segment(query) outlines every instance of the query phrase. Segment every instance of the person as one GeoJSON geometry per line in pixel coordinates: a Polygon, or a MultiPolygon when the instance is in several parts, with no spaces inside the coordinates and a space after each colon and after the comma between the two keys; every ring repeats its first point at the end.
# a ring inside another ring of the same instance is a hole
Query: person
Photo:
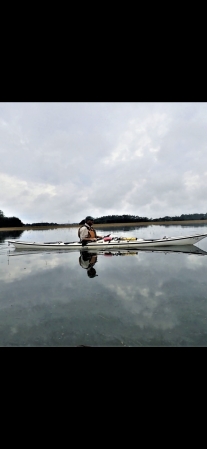
{"type": "Polygon", "coordinates": [[[100,239],[104,237],[97,235],[96,230],[93,228],[94,218],[90,216],[87,216],[85,220],[85,222],[83,225],[83,219],[81,223],[82,224],[78,231],[78,235],[82,243],[88,244],[87,243],[87,241],[95,241],[100,238],[100,239]]]}
{"type": "Polygon", "coordinates": [[[88,251],[80,252],[79,263],[82,268],[87,270],[87,274],[89,278],[93,278],[97,276],[96,271],[94,267],[97,261],[97,254],[93,253],[89,253],[88,251]]]}

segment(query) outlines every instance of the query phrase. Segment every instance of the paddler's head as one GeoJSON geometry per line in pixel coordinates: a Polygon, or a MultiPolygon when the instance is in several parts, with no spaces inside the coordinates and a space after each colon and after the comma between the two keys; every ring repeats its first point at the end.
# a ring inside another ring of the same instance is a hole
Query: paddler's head
{"type": "Polygon", "coordinates": [[[90,227],[94,222],[94,218],[90,216],[87,216],[85,220],[85,222],[89,224],[90,227]]]}
{"type": "Polygon", "coordinates": [[[96,274],[96,270],[92,267],[90,267],[87,271],[87,273],[90,278],[93,278],[99,275],[96,274]]]}

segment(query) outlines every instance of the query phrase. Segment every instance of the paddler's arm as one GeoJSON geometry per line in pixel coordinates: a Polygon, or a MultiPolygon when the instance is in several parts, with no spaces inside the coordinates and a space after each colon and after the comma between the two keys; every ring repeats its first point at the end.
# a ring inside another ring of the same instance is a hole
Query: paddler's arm
{"type": "Polygon", "coordinates": [[[96,238],[87,238],[89,237],[85,238],[87,237],[82,238],[82,240],[89,241],[97,241],[97,239],[103,239],[103,236],[96,236],[96,238]]]}
{"type": "Polygon", "coordinates": [[[98,239],[96,238],[90,238],[86,237],[88,238],[85,237],[83,238],[82,239],[82,240],[91,241],[95,241],[98,239]]]}

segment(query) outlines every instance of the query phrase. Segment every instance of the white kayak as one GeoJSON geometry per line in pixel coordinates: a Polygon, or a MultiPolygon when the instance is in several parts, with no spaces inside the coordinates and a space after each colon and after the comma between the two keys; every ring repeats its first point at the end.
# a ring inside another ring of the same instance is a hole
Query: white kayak
{"type": "Polygon", "coordinates": [[[187,236],[165,237],[158,239],[142,239],[134,237],[118,237],[106,238],[100,239],[94,242],[88,242],[84,247],[81,242],[63,242],[59,241],[55,242],[28,242],[13,240],[8,241],[9,246],[11,243],[16,249],[47,250],[73,250],[77,249],[82,250],[117,249],[133,249],[137,248],[178,246],[189,245],[193,245],[197,243],[206,237],[207,237],[207,233],[203,234],[198,234],[191,236],[187,236]]]}

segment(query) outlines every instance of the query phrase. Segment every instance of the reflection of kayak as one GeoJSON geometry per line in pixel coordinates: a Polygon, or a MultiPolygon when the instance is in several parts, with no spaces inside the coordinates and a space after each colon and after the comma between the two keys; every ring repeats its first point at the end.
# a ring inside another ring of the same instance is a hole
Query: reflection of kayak
{"type": "Polygon", "coordinates": [[[183,246],[179,245],[181,246],[175,246],[163,248],[164,247],[156,247],[155,249],[151,248],[147,248],[139,249],[139,251],[127,250],[114,250],[110,251],[104,250],[89,250],[86,252],[90,253],[90,252],[98,255],[111,256],[116,255],[114,256],[123,255],[121,256],[128,255],[138,255],[138,253],[146,252],[155,253],[181,253],[192,254],[203,255],[207,255],[207,252],[197,247],[198,246],[190,245],[183,246]]]}
{"type": "MultiPolygon", "coordinates": [[[[187,245],[183,246],[178,246],[167,247],[145,248],[139,248],[139,251],[127,249],[107,250],[93,250],[88,248],[83,251],[80,249],[74,249],[70,252],[75,252],[80,251],[80,253],[86,253],[90,254],[103,255],[107,257],[116,256],[134,255],[138,255],[138,253],[165,253],[163,254],[172,253],[181,253],[201,255],[207,255],[207,252],[193,245],[187,245]]],[[[21,249],[17,250],[17,251],[10,253],[9,256],[17,256],[25,254],[25,248],[21,253],[21,249]]],[[[30,248],[27,254],[36,254],[36,251],[32,252],[30,248]]],[[[57,248],[56,252],[61,253],[60,249],[57,248]]]]}
{"type": "MultiPolygon", "coordinates": [[[[118,255],[125,256],[130,256],[137,255],[138,253],[138,251],[116,250],[118,251],[107,251],[101,250],[103,251],[96,251],[96,254],[99,255],[103,255],[107,257],[114,256],[120,256],[118,255]]],[[[90,254],[90,251],[87,252],[90,254]]],[[[94,252],[95,254],[95,249],[94,252]]]]}
{"type": "Polygon", "coordinates": [[[95,249],[120,249],[124,248],[128,249],[132,248],[161,247],[192,245],[198,242],[206,237],[207,233],[203,234],[197,234],[193,236],[165,237],[158,239],[148,239],[130,238],[126,240],[126,237],[114,237],[109,240],[101,239],[95,242],[89,242],[84,246],[79,242],[48,242],[44,243],[38,242],[26,242],[14,240],[8,241],[8,244],[12,244],[18,249],[30,249],[34,250],[45,249],[50,250],[54,249],[67,250],[72,250],[77,249],[82,250],[95,249]]]}

